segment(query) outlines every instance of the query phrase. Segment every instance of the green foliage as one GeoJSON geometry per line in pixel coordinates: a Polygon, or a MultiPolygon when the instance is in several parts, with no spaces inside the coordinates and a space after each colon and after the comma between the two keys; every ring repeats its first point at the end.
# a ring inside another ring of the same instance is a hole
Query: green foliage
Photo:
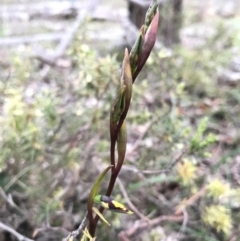
{"type": "Polygon", "coordinates": [[[92,210],[97,214],[95,215],[98,215],[101,220],[109,226],[112,226],[110,224],[104,217],[97,208],[93,207],[92,206],[92,210]]]}
{"type": "Polygon", "coordinates": [[[112,166],[108,166],[99,176],[95,181],[90,192],[88,200],[88,213],[89,217],[91,214],[90,222],[93,221],[92,213],[92,209],[95,197],[98,195],[99,188],[101,183],[105,176],[112,166]]]}
{"type": "Polygon", "coordinates": [[[214,228],[219,232],[221,232],[225,235],[227,235],[230,233],[232,226],[232,222],[231,217],[229,213],[229,209],[227,209],[223,206],[219,205],[213,205],[211,206],[206,208],[203,218],[204,222],[208,225],[214,228]]]}
{"type": "Polygon", "coordinates": [[[217,138],[215,137],[217,136],[212,133],[209,133],[204,139],[203,135],[207,128],[208,120],[207,116],[200,121],[200,122],[197,129],[196,134],[195,134],[190,142],[190,151],[192,152],[202,150],[209,146],[211,144],[215,142],[216,142],[217,138]]]}
{"type": "MultiPolygon", "coordinates": [[[[1,101],[0,132],[1,136],[0,143],[1,152],[0,157],[0,183],[6,192],[16,191],[27,195],[27,203],[29,212],[33,213],[32,218],[33,222],[39,224],[46,221],[47,216],[66,208],[62,203],[64,192],[59,196],[55,198],[55,190],[65,185],[68,179],[68,172],[73,172],[72,178],[80,167],[84,169],[87,162],[84,150],[86,149],[88,139],[95,134],[99,127],[104,128],[102,121],[108,119],[109,115],[104,116],[104,112],[110,109],[109,99],[113,100],[114,94],[111,90],[103,97],[104,104],[99,101],[109,84],[117,75],[118,64],[115,57],[107,56],[103,58],[98,57],[96,52],[92,50],[85,44],[79,45],[79,41],[76,48],[75,44],[70,52],[74,52],[77,47],[78,51],[74,58],[77,66],[73,75],[68,71],[61,73],[57,70],[51,69],[47,77],[48,81],[44,82],[33,61],[24,57],[11,56],[11,76],[6,80],[4,76],[8,76],[8,69],[1,66],[1,79],[0,83],[1,101]],[[84,137],[78,137],[83,131],[84,137]]],[[[96,150],[103,145],[100,141],[96,146],[96,150]]],[[[79,210],[80,205],[76,203],[73,208],[79,210]]],[[[103,152],[109,146],[104,146],[103,152]]]]}
{"type": "MultiPolygon", "coordinates": [[[[122,125],[115,137],[118,150],[111,151],[125,164],[121,177],[130,199],[141,212],[154,218],[162,216],[187,213],[188,221],[185,228],[170,221],[161,225],[166,232],[163,237],[182,231],[183,239],[196,240],[226,240],[228,236],[238,232],[239,214],[234,211],[239,209],[240,203],[238,183],[239,135],[237,128],[240,115],[239,106],[240,101],[238,87],[219,84],[217,78],[218,72],[228,65],[232,52],[231,45],[239,45],[239,33],[229,36],[224,26],[218,26],[216,34],[201,47],[194,49],[179,45],[171,51],[165,50],[153,51],[141,76],[142,80],[136,80],[133,99],[127,120],[129,154],[125,159],[126,133],[122,125]],[[175,154],[181,153],[185,146],[188,150],[169,172],[150,175],[140,172],[145,169],[156,171],[167,168],[176,159],[175,154]],[[118,134],[123,134],[123,146],[119,145],[122,137],[118,134]]],[[[0,101],[1,105],[0,128],[0,183],[5,192],[21,194],[26,202],[16,202],[24,210],[28,210],[34,223],[39,226],[46,222],[51,215],[59,211],[72,210],[73,215],[80,217],[86,206],[86,193],[91,183],[95,182],[90,195],[91,201],[95,198],[103,175],[96,180],[96,172],[95,163],[109,163],[109,112],[116,96],[116,89],[121,89],[119,66],[115,56],[100,57],[87,43],[85,36],[75,40],[68,54],[73,63],[73,70],[51,69],[43,81],[35,62],[22,57],[11,56],[11,76],[7,80],[8,69],[3,67],[0,71],[1,76],[0,87],[0,101]]],[[[110,220],[113,228],[98,226],[99,239],[111,240],[116,236],[115,230],[132,225],[136,217],[105,212],[103,216],[110,220]]],[[[143,29],[130,55],[132,71],[137,71],[143,51],[143,29]]],[[[117,110],[117,121],[113,124],[119,124],[126,106],[124,90],[117,99],[117,106],[113,105],[117,110]]],[[[155,229],[141,237],[142,240],[160,239],[160,231],[155,229]]],[[[120,204],[125,202],[117,185],[111,191],[114,196],[121,196],[120,204]]],[[[117,173],[113,171],[111,175],[114,184],[117,173]]],[[[92,235],[85,229],[85,240],[92,235]]],[[[108,189],[103,182],[102,189],[108,189]]]]}
{"type": "MultiPolygon", "coordinates": [[[[132,109],[141,109],[141,113],[135,113],[130,116],[136,126],[147,122],[151,125],[137,152],[131,160],[131,165],[136,165],[139,170],[149,169],[153,171],[151,176],[144,175],[141,180],[135,179],[127,186],[133,196],[141,195],[141,201],[149,205],[147,207],[165,214],[170,212],[164,212],[165,208],[175,211],[177,205],[183,206],[188,215],[188,220],[192,218],[198,220],[195,224],[184,227],[177,226],[177,232],[180,228],[189,240],[226,240],[228,235],[232,232],[239,220],[233,213],[233,203],[238,207],[239,203],[235,195],[237,191],[232,170],[239,150],[235,137],[228,142],[229,133],[227,128],[231,129],[233,135],[239,137],[239,133],[236,129],[237,120],[234,116],[239,116],[238,98],[239,92],[225,84],[220,84],[217,80],[220,70],[228,66],[235,35],[229,35],[226,27],[217,29],[217,33],[203,46],[193,49],[186,46],[178,46],[171,52],[163,49],[151,56],[147,67],[152,70],[146,73],[144,82],[136,86],[134,98],[142,98],[143,94],[146,102],[137,101],[132,103],[132,109]],[[188,152],[170,173],[154,174],[155,170],[167,168],[175,159],[173,153],[180,153],[184,147],[188,148],[188,152]],[[157,188],[159,194],[164,196],[159,205],[153,204],[155,200],[149,201],[158,195],[152,189],[157,188]],[[144,190],[144,194],[139,189],[144,190]],[[217,181],[221,177],[221,181],[217,181]]],[[[176,228],[173,224],[166,224],[165,228],[176,228]]],[[[148,233],[146,240],[150,239],[148,233]]]]}

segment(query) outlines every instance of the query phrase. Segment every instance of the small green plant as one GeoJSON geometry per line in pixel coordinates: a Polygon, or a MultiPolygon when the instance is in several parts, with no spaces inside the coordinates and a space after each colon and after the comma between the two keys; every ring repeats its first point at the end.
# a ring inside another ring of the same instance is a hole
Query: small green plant
{"type": "Polygon", "coordinates": [[[190,151],[195,151],[195,152],[203,149],[210,145],[210,144],[215,142],[217,140],[215,135],[213,133],[209,133],[204,139],[203,136],[204,132],[206,131],[208,122],[208,118],[203,118],[200,122],[196,133],[190,142],[190,151]]]}
{"type": "Polygon", "coordinates": [[[141,27],[139,35],[130,53],[125,49],[124,57],[122,67],[122,72],[119,92],[110,110],[110,162],[111,166],[108,166],[96,180],[91,190],[88,200],[88,218],[89,224],[88,228],[90,237],[94,237],[96,228],[99,218],[103,218],[99,215],[103,212],[104,208],[123,213],[131,214],[132,212],[119,203],[112,199],[110,196],[114,188],[115,182],[123,164],[125,158],[127,139],[127,130],[125,120],[130,106],[132,94],[132,85],[145,64],[151,52],[156,40],[159,19],[158,4],[156,0],[154,0],[146,13],[145,24],[141,27]],[[106,173],[111,170],[110,180],[105,195],[99,195],[98,190],[101,182],[105,177],[106,173]],[[93,202],[101,204],[99,211],[94,218],[93,216],[93,202]],[[115,156],[115,149],[117,149],[117,163],[115,156]]]}

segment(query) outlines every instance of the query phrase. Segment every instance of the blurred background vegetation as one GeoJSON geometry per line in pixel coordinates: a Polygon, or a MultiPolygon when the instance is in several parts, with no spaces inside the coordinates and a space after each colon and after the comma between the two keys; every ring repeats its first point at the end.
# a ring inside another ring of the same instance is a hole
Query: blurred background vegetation
{"type": "MultiPolygon", "coordinates": [[[[129,13],[127,1],[101,1],[92,16],[84,18],[65,53],[50,64],[39,56],[39,52],[46,55],[55,49],[66,31],[72,26],[78,14],[77,9],[87,5],[87,1],[54,2],[46,1],[26,1],[4,0],[0,6],[0,141],[0,222],[11,227],[25,236],[35,240],[61,240],[78,227],[86,210],[86,203],[91,185],[103,167],[109,164],[109,111],[117,90],[120,78],[120,68],[124,47],[132,43],[127,40],[132,34],[124,22],[129,13]],[[53,235],[46,231],[46,227],[60,227],[64,229],[52,229],[53,235]]],[[[240,146],[240,5],[239,1],[196,1],[184,0],[181,15],[181,26],[178,43],[165,47],[161,43],[162,34],[143,71],[134,84],[133,97],[127,119],[128,131],[128,141],[126,159],[120,174],[121,185],[117,184],[113,194],[113,198],[128,206],[129,199],[142,215],[152,220],[162,216],[171,216],[172,220],[157,223],[138,232],[128,238],[135,241],[156,240],[179,240],[234,241],[240,240],[240,146]],[[175,160],[175,165],[166,173],[149,172],[168,168],[175,160]]],[[[105,211],[105,216],[112,226],[100,224],[97,231],[98,240],[124,240],[120,234],[144,221],[137,215],[121,215],[105,211]]],[[[0,241],[17,240],[15,236],[0,228],[0,241]]],[[[105,182],[101,188],[105,191],[105,182]]]]}

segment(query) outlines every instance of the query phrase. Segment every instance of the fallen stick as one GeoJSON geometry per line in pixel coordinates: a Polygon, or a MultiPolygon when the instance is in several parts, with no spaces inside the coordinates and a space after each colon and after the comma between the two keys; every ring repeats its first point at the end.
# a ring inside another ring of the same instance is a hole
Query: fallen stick
{"type": "Polygon", "coordinates": [[[2,229],[10,233],[16,237],[18,237],[16,238],[20,241],[35,241],[32,239],[30,239],[24,236],[17,232],[12,228],[6,225],[1,222],[0,223],[0,229],[2,229]]]}
{"type": "Polygon", "coordinates": [[[62,37],[64,33],[65,32],[60,32],[56,33],[42,34],[26,36],[18,37],[5,37],[0,39],[0,47],[6,46],[10,46],[22,44],[29,44],[36,43],[42,41],[59,41],[62,37]]]}
{"type": "Polygon", "coordinates": [[[121,231],[118,236],[120,240],[124,241],[128,241],[130,237],[131,238],[135,236],[140,234],[143,231],[147,229],[152,228],[158,225],[162,222],[165,221],[178,222],[182,222],[183,220],[183,216],[160,216],[160,217],[153,219],[148,222],[144,221],[140,222],[139,224],[133,225],[133,227],[125,231],[121,231]]]}
{"type": "Polygon", "coordinates": [[[89,13],[93,12],[96,7],[100,1],[101,0],[92,0],[85,9],[80,12],[77,16],[76,20],[75,21],[66,32],[63,36],[59,44],[54,52],[50,53],[46,53],[46,52],[42,50],[38,50],[34,56],[34,57],[43,62],[50,65],[55,65],[56,60],[63,56],[65,53],[70,44],[73,39],[76,32],[80,25],[86,18],[89,13]]]}
{"type": "MultiPolygon", "coordinates": [[[[22,36],[16,36],[6,37],[0,38],[0,47],[20,45],[21,44],[28,44],[37,43],[43,41],[58,41],[63,37],[65,33],[64,31],[60,31],[60,32],[32,35],[22,36]]],[[[114,11],[111,8],[107,9],[98,8],[96,12],[95,10],[91,15],[91,20],[104,21],[111,21],[113,22],[122,21],[127,18],[121,11],[114,11]]],[[[99,38],[99,36],[92,34],[94,35],[90,35],[95,39],[99,38]]],[[[106,39],[108,39],[109,35],[110,34],[106,34],[106,39]]]]}
{"type": "Polygon", "coordinates": [[[58,0],[56,1],[51,1],[35,3],[13,4],[0,5],[0,14],[9,13],[13,14],[17,12],[22,12],[31,14],[37,12],[42,12],[50,10],[55,8],[56,9],[65,9],[71,7],[77,8],[81,8],[82,4],[76,1],[77,2],[73,2],[66,0],[65,1],[61,0],[61,5],[58,0]]]}
{"type": "MultiPolygon", "coordinates": [[[[63,2],[64,4],[59,5],[47,4],[43,4],[39,6],[38,5],[34,7],[30,6],[33,4],[29,4],[24,8],[20,8],[20,6],[14,10],[14,8],[9,8],[6,6],[0,8],[0,19],[3,21],[20,20],[43,19],[58,19],[75,18],[77,14],[81,12],[85,7],[81,5],[67,3],[63,2]]],[[[119,21],[119,17],[126,17],[125,10],[123,9],[114,9],[113,7],[101,6],[91,13],[91,19],[95,20],[102,20],[119,21]]]]}
{"type": "Polygon", "coordinates": [[[16,8],[12,7],[4,6],[0,7],[0,19],[4,21],[15,20],[27,20],[35,18],[64,18],[75,17],[78,11],[79,11],[85,7],[67,2],[61,2],[61,4],[49,2],[52,4],[47,3],[43,4],[28,4],[15,7],[16,8]]]}

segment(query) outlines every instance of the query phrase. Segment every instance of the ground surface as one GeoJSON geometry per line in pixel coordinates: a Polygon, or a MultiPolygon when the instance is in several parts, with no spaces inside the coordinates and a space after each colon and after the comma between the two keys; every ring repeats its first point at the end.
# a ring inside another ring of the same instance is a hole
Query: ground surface
{"type": "MultiPolygon", "coordinates": [[[[127,121],[128,129],[128,142],[126,159],[113,195],[115,199],[129,206],[134,205],[139,212],[131,216],[105,212],[105,217],[113,226],[108,227],[101,223],[97,231],[98,240],[124,240],[123,236],[132,231],[134,235],[129,235],[129,240],[186,240],[227,241],[240,240],[239,220],[240,194],[240,151],[239,147],[240,135],[240,24],[240,1],[186,1],[184,5],[184,19],[181,34],[181,44],[170,50],[163,48],[154,50],[146,66],[134,85],[133,98],[127,121]],[[174,160],[175,164],[167,173],[153,173],[169,166],[174,160]],[[146,225],[146,217],[156,225],[146,225]],[[142,226],[142,235],[137,235],[140,231],[134,228],[142,226]]],[[[17,2],[4,0],[1,4],[0,47],[0,130],[1,134],[0,175],[1,196],[0,203],[0,222],[8,226],[25,236],[35,240],[60,240],[68,235],[69,231],[76,229],[83,219],[90,187],[98,174],[109,162],[109,110],[118,86],[121,52],[119,48],[127,35],[120,21],[87,21],[81,25],[66,54],[52,67],[33,57],[37,50],[53,50],[57,46],[59,39],[74,21],[74,15],[42,17],[48,10],[29,19],[30,2],[26,1],[17,2]],[[23,41],[23,36],[31,37],[41,34],[49,34],[55,41],[41,40],[26,44],[5,44],[11,39],[23,41]],[[17,4],[27,9],[15,11],[10,15],[6,14],[4,7],[17,4]]],[[[116,10],[117,20],[127,15],[126,1],[105,1],[100,6],[105,18],[116,10]]],[[[15,236],[0,228],[0,241],[16,240],[15,236]]],[[[49,1],[31,1],[31,6],[40,2],[38,9],[49,1]]],[[[105,181],[100,190],[104,192],[107,182],[105,181]]]]}

